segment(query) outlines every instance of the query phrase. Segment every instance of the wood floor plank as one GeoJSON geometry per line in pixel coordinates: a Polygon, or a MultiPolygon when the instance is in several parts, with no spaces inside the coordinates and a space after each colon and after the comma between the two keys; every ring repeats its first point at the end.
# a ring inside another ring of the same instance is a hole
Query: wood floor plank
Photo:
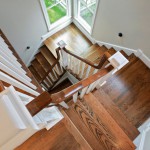
{"type": "Polygon", "coordinates": [[[51,65],[53,65],[56,61],[56,59],[52,54],[48,48],[44,45],[44,47],[43,45],[40,49],[40,51],[42,54],[50,64],[51,65]]]}
{"type": "Polygon", "coordinates": [[[137,128],[129,122],[129,121],[126,117],[113,101],[111,100],[107,94],[106,95],[102,89],[100,89],[93,92],[94,95],[97,99],[103,106],[112,117],[116,122],[122,129],[126,134],[132,141],[139,135],[139,132],[137,128]]]}
{"type": "Polygon", "coordinates": [[[136,61],[131,65],[124,69],[119,73],[110,78],[106,84],[102,87],[105,93],[107,93],[109,96],[122,111],[133,125],[137,127],[137,128],[149,118],[150,114],[150,70],[141,60],[137,60],[139,61],[136,61]]]}
{"type": "Polygon", "coordinates": [[[44,129],[40,131],[35,134],[25,142],[17,148],[14,150],[84,150],[81,147],[67,129],[64,124],[63,121],[59,122],[59,123],[49,130],[44,129]]]}
{"type": "Polygon", "coordinates": [[[100,145],[100,144],[97,140],[93,134],[91,134],[91,132],[88,128],[83,122],[80,118],[75,111],[73,106],[71,106],[71,108],[67,110],[65,110],[66,115],[68,115],[68,116],[71,120],[73,123],[77,128],[82,135],[93,149],[94,150],[104,150],[103,147],[104,149],[103,145],[100,145]]]}
{"type": "Polygon", "coordinates": [[[92,44],[83,34],[74,24],[72,24],[58,32],[50,37],[44,41],[45,44],[55,57],[56,59],[57,57],[55,49],[58,47],[57,44],[58,42],[62,40],[67,44],[66,48],[68,48],[70,50],[71,47],[71,50],[80,54],[87,50],[92,44]]]}
{"type": "Polygon", "coordinates": [[[51,66],[45,57],[40,53],[38,53],[38,55],[37,53],[35,57],[44,69],[47,73],[50,69],[51,67],[51,66]]]}
{"type": "Polygon", "coordinates": [[[134,144],[133,143],[120,127],[116,122],[106,110],[92,93],[88,93],[90,94],[84,96],[84,98],[85,104],[83,101],[82,104],[86,105],[91,109],[86,109],[87,110],[92,114],[93,119],[97,121],[99,125],[99,126],[103,132],[102,133],[106,135],[108,137],[109,141],[111,141],[114,145],[115,146],[119,149],[124,150],[134,150],[135,148],[134,144]],[[92,111],[90,112],[89,110],[90,110],[92,111]]]}

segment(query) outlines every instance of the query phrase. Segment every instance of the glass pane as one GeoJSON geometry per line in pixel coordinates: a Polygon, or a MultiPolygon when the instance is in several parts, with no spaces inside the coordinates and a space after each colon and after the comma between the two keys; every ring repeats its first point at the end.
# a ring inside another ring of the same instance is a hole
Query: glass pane
{"type": "Polygon", "coordinates": [[[56,5],[55,5],[52,7],[47,9],[48,14],[49,18],[51,24],[57,21],[63,17],[67,15],[67,11],[65,6],[60,3],[56,5]]]}
{"type": "Polygon", "coordinates": [[[91,26],[92,24],[94,13],[96,9],[96,0],[80,0],[80,17],[83,17],[81,18],[85,20],[83,21],[86,21],[87,24],[91,26]]]}
{"type": "Polygon", "coordinates": [[[88,9],[87,8],[83,9],[80,13],[80,15],[91,27],[92,23],[93,15],[91,11],[88,9]]]}
{"type": "Polygon", "coordinates": [[[90,9],[94,12],[96,8],[96,4],[94,4],[90,6],[89,9],[90,9]]]}
{"type": "Polygon", "coordinates": [[[44,0],[46,7],[47,8],[55,4],[56,2],[56,0],[44,0]]]}

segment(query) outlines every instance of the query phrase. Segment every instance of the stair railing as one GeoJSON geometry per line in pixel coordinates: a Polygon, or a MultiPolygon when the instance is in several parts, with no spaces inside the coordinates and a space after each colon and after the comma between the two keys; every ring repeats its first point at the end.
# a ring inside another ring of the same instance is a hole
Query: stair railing
{"type": "Polygon", "coordinates": [[[92,91],[96,88],[99,88],[107,79],[109,77],[113,74],[113,70],[114,70],[112,66],[110,65],[109,67],[102,69],[98,72],[91,76],[87,78],[82,80],[75,84],[57,93],[51,95],[47,92],[46,91],[41,94],[41,95],[37,97],[32,101],[26,105],[28,109],[33,116],[37,114],[39,112],[46,107],[49,106],[50,103],[53,103],[54,105],[58,105],[58,104],[68,109],[69,107],[65,102],[65,100],[71,97],[73,97],[73,101],[76,102],[78,98],[82,99],[85,94],[87,94],[92,91]]]}
{"type": "Polygon", "coordinates": [[[102,67],[105,62],[106,61],[107,61],[110,56],[110,54],[106,52],[102,57],[99,63],[100,64],[95,64],[92,62],[86,59],[81,57],[74,53],[70,51],[65,48],[66,44],[62,41],[61,40],[58,44],[59,46],[56,50],[57,57],[56,61],[51,67],[49,70],[41,80],[40,83],[48,92],[50,88],[51,89],[64,73],[66,71],[63,69],[69,70],[76,78],[81,79],[86,78],[90,75],[95,74],[102,67]]]}
{"type": "Polygon", "coordinates": [[[0,28],[0,79],[5,87],[12,85],[19,90],[23,91],[29,94],[33,95],[33,97],[38,96],[40,91],[41,93],[42,91],[43,90],[39,88],[39,85],[33,77],[32,75],[23,62],[20,58],[11,44],[0,28]]]}
{"type": "Polygon", "coordinates": [[[60,66],[60,57],[59,53],[60,49],[58,47],[56,50],[57,56],[57,58],[55,62],[51,67],[49,70],[41,80],[40,83],[48,92],[49,90],[49,89],[53,87],[55,84],[60,78],[64,73],[65,72],[62,66],[61,64],[60,66]]]}
{"type": "Polygon", "coordinates": [[[96,73],[100,69],[101,69],[104,64],[108,59],[111,55],[107,52],[105,52],[101,58],[100,62],[98,63],[100,64],[95,64],[92,62],[80,56],[74,52],[70,52],[72,51],[66,49],[65,47],[66,45],[64,41],[61,41],[57,44],[59,45],[60,53],[59,51],[60,63],[61,65],[68,70],[76,77],[81,80],[81,79],[89,77],[91,75],[96,73]]]}

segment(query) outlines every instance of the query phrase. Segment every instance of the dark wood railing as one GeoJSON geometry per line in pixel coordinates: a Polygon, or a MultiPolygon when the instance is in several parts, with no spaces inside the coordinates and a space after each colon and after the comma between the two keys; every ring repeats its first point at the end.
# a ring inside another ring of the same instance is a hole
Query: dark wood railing
{"type": "MultiPolygon", "coordinates": [[[[68,51],[65,47],[61,48],[59,46],[56,50],[57,58],[55,62],[41,80],[40,82],[41,86],[43,84],[46,89],[49,89],[53,87],[54,86],[54,81],[52,81],[52,77],[53,77],[57,76],[56,79],[58,81],[63,73],[65,72],[64,69],[65,68],[67,67],[65,66],[63,66],[63,61],[61,65],[60,63],[60,60],[62,56],[61,57],[62,52],[68,53],[66,54],[69,55],[84,63],[88,66],[90,66],[94,68],[95,69],[101,69],[101,68],[103,65],[108,59],[111,55],[107,52],[105,52],[101,58],[100,62],[98,63],[100,64],[95,64],[92,62],[86,59],[81,57],[74,53],[69,50],[68,51]],[[53,72],[55,72],[56,75],[55,76],[53,72]],[[50,83],[50,82],[53,83],[53,85],[51,84],[50,83]],[[59,75],[58,74],[58,72],[60,72],[59,75]],[[51,77],[49,76],[51,73],[51,77]],[[56,68],[57,66],[57,70],[56,68]]],[[[65,59],[69,59],[67,58],[62,58],[65,59]]]]}
{"type": "Polygon", "coordinates": [[[32,101],[26,105],[27,108],[33,117],[35,115],[43,109],[47,107],[50,103],[58,104],[64,101],[68,98],[72,96],[78,92],[83,90],[84,88],[89,87],[90,89],[90,85],[91,85],[96,82],[98,83],[101,78],[110,73],[113,69],[113,68],[114,67],[110,66],[106,68],[101,70],[97,73],[81,81],[76,84],[73,85],[57,93],[51,95],[47,92],[46,91],[42,93],[42,94],[37,97],[32,101]]]}

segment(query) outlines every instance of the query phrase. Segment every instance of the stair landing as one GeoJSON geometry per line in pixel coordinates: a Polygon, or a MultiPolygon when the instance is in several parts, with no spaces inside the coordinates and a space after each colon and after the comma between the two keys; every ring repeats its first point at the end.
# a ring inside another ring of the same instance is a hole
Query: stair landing
{"type": "Polygon", "coordinates": [[[133,56],[129,56],[132,57],[130,63],[122,69],[117,73],[112,76],[102,88],[103,90],[118,107],[125,115],[133,125],[137,128],[141,126],[150,116],[150,69],[139,59],[133,57],[133,56]]]}

